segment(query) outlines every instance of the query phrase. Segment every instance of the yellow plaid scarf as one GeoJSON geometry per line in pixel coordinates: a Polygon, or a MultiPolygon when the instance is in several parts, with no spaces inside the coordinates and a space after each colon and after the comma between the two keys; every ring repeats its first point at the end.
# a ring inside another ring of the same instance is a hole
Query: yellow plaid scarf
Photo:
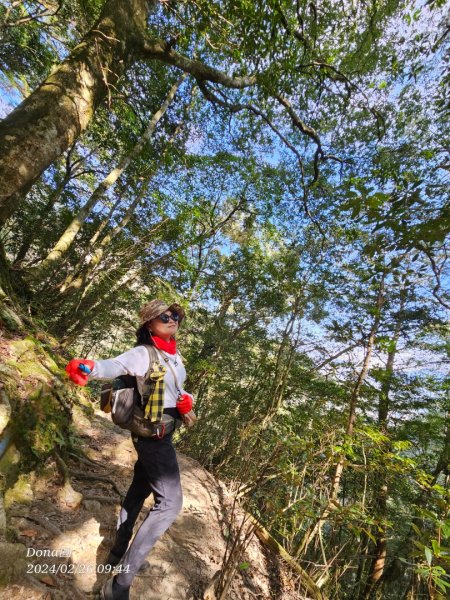
{"type": "Polygon", "coordinates": [[[145,418],[149,419],[152,423],[161,421],[164,407],[164,377],[167,369],[158,362],[153,362],[151,368],[147,374],[147,378],[152,382],[151,391],[145,410],[145,418]]]}

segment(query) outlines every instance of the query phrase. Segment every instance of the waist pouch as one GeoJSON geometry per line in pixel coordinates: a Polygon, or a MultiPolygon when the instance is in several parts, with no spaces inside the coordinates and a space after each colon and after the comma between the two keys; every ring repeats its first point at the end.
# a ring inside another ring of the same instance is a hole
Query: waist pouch
{"type": "Polygon", "coordinates": [[[113,390],[112,384],[106,384],[102,386],[101,399],[101,409],[105,412],[110,412],[113,422],[120,427],[129,431],[141,437],[152,437],[161,438],[176,429],[182,422],[174,419],[171,415],[163,413],[161,420],[153,423],[144,416],[144,410],[137,405],[141,395],[133,388],[124,388],[113,390]]]}

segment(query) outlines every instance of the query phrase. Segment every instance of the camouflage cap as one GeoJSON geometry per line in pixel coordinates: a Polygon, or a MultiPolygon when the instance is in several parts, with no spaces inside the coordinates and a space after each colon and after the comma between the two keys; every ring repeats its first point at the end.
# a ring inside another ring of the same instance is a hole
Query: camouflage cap
{"type": "Polygon", "coordinates": [[[169,306],[166,302],[158,299],[154,299],[143,306],[140,310],[140,326],[151,320],[157,317],[168,310],[172,312],[177,312],[179,315],[179,322],[181,323],[185,316],[185,312],[183,308],[178,304],[174,303],[169,306]]]}

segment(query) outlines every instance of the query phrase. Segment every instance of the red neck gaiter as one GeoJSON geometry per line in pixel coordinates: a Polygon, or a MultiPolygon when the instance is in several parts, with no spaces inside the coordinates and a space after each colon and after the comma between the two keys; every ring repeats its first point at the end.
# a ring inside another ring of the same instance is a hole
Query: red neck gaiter
{"type": "Polygon", "coordinates": [[[176,344],[176,340],[172,337],[168,342],[159,337],[155,335],[152,335],[152,339],[156,347],[161,350],[168,353],[168,354],[175,355],[177,351],[176,344]]]}

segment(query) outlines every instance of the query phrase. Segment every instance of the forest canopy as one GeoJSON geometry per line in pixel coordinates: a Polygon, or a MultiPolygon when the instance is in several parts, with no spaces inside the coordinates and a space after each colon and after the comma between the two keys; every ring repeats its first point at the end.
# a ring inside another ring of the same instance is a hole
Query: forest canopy
{"type": "Polygon", "coordinates": [[[180,338],[202,427],[181,437],[180,447],[225,480],[235,482],[248,509],[330,598],[368,600],[372,598],[444,598],[450,587],[449,451],[450,446],[449,343],[450,276],[448,259],[450,142],[449,1],[326,0],[314,2],[302,0],[78,0],[0,1],[0,256],[2,302],[12,298],[72,353],[105,359],[133,345],[138,307],[153,296],[182,304],[188,314],[180,338]]]}

